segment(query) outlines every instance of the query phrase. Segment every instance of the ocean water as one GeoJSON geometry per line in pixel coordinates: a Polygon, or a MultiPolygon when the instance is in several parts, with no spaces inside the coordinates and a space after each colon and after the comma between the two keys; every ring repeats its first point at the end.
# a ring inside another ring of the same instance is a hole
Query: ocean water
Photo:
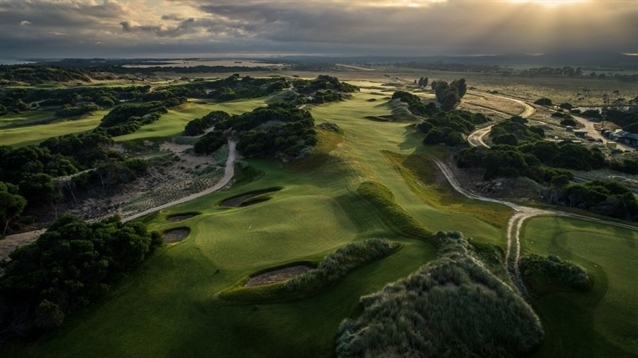
{"type": "Polygon", "coordinates": [[[18,60],[10,60],[0,59],[0,65],[14,65],[23,64],[27,64],[36,63],[32,61],[18,60]]]}

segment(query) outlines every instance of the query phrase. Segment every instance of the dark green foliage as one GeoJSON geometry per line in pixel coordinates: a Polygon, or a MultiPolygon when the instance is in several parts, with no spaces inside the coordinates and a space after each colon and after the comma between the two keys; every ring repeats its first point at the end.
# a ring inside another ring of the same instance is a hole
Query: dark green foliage
{"type": "Polygon", "coordinates": [[[573,118],[568,118],[561,120],[560,125],[567,126],[576,126],[577,123],[576,122],[573,118]]]}
{"type": "Polygon", "coordinates": [[[310,81],[298,79],[293,79],[293,85],[296,91],[301,94],[309,95],[322,90],[330,90],[334,92],[353,93],[359,91],[359,88],[344,82],[339,81],[338,78],[325,75],[320,75],[315,79],[310,81]]]}
{"type": "Polygon", "coordinates": [[[610,169],[630,174],[638,174],[638,159],[626,159],[621,161],[619,160],[614,160],[609,163],[610,169]]]}
{"type": "Polygon", "coordinates": [[[572,289],[582,291],[590,290],[593,284],[586,272],[582,267],[553,255],[546,257],[532,254],[521,258],[519,262],[520,271],[527,288],[532,292],[537,295],[558,289],[572,289]]]}
{"type": "Polygon", "coordinates": [[[451,128],[447,127],[435,127],[428,132],[425,137],[423,141],[426,144],[438,144],[443,143],[451,146],[463,144],[465,141],[459,132],[451,128]]]}
{"type": "Polygon", "coordinates": [[[86,104],[88,105],[72,106],[66,106],[55,112],[55,116],[59,118],[74,117],[79,117],[86,114],[96,111],[100,109],[100,107],[94,104],[86,104]]]}
{"type": "Polygon", "coordinates": [[[548,98],[540,98],[534,102],[534,104],[546,106],[551,106],[552,104],[552,100],[548,98]]]}
{"type": "Polygon", "coordinates": [[[430,103],[427,105],[424,104],[419,97],[410,93],[402,91],[398,91],[393,94],[392,98],[393,100],[397,99],[403,102],[408,104],[408,108],[410,112],[416,115],[421,116],[430,116],[436,114],[439,110],[434,103],[430,103]]]}
{"type": "MultiPolygon", "coordinates": [[[[497,145],[490,148],[467,148],[458,153],[456,157],[458,167],[479,167],[485,170],[484,178],[488,180],[498,177],[513,177],[526,176],[540,183],[550,183],[554,177],[564,175],[571,179],[573,175],[570,171],[551,167],[546,163],[559,164],[565,159],[560,157],[560,147],[554,143],[540,141],[520,147],[515,147],[508,145],[497,145]],[[559,159],[555,159],[558,155],[559,159]]],[[[574,157],[574,162],[566,161],[570,165],[589,165],[590,155],[581,160],[574,157]]]]}
{"type": "Polygon", "coordinates": [[[214,130],[204,135],[195,143],[194,148],[195,153],[200,154],[211,154],[223,146],[227,141],[222,131],[214,130]]]}
{"type": "MultiPolygon", "coordinates": [[[[532,142],[540,140],[544,137],[544,134],[538,133],[540,132],[524,124],[528,121],[523,118],[516,116],[493,126],[489,135],[493,138],[509,134],[514,135],[518,142],[532,142]]],[[[507,142],[502,144],[508,144],[507,142]]]]}
{"type": "Polygon", "coordinates": [[[138,222],[122,223],[116,218],[90,224],[70,215],[63,215],[34,243],[23,247],[11,254],[12,261],[6,265],[5,274],[0,280],[0,298],[3,308],[0,312],[0,331],[7,333],[22,333],[35,329],[48,329],[62,325],[66,314],[94,303],[107,292],[114,283],[140,265],[161,243],[161,236],[157,232],[149,233],[144,224],[138,222]]]}
{"type": "Polygon", "coordinates": [[[128,104],[117,106],[106,115],[102,120],[97,130],[105,130],[108,135],[112,136],[116,136],[133,133],[143,125],[152,123],[160,118],[162,114],[167,113],[167,109],[162,102],[156,101],[140,104],[128,104]]]}
{"type": "Polygon", "coordinates": [[[9,183],[0,182],[0,227],[2,231],[2,236],[6,235],[8,229],[12,220],[18,218],[24,209],[27,203],[24,197],[18,194],[18,189],[16,186],[9,183]]]}
{"type": "Polygon", "coordinates": [[[316,126],[320,128],[331,132],[340,134],[344,132],[343,131],[336,123],[329,122],[325,122],[318,125],[316,126]]]}
{"type": "Polygon", "coordinates": [[[555,112],[551,114],[551,117],[558,118],[570,119],[573,118],[569,113],[561,112],[555,112]]]}
{"type": "Polygon", "coordinates": [[[433,87],[437,99],[440,104],[443,111],[449,111],[453,109],[458,105],[465,94],[467,90],[466,82],[464,78],[460,78],[462,79],[454,80],[450,85],[445,81],[437,81],[435,85],[433,81],[433,87]]]}
{"type": "Polygon", "coordinates": [[[634,110],[632,111],[624,111],[610,108],[604,111],[605,119],[616,124],[626,130],[633,133],[638,133],[638,112],[634,110]]]}
{"type": "Polygon", "coordinates": [[[22,181],[19,182],[20,193],[26,198],[30,206],[39,205],[52,202],[61,196],[61,194],[56,187],[51,176],[43,173],[39,173],[37,174],[29,174],[24,176],[22,181]]]}
{"type": "Polygon", "coordinates": [[[369,262],[380,258],[386,256],[399,247],[399,244],[387,240],[379,239],[371,239],[361,242],[353,243],[330,254],[322,261],[319,264],[317,268],[287,281],[282,285],[282,289],[286,291],[308,291],[306,292],[318,291],[343,277],[350,271],[369,262]]]}
{"type": "Polygon", "coordinates": [[[429,263],[407,278],[388,285],[379,292],[360,298],[363,311],[360,317],[343,321],[339,329],[336,351],[338,357],[527,357],[540,346],[544,334],[539,319],[525,301],[486,269],[480,263],[473,255],[469,244],[458,235],[445,238],[439,235],[442,245],[439,259],[429,263]]]}
{"type": "Polygon", "coordinates": [[[220,130],[232,129],[238,133],[237,149],[246,157],[278,157],[286,161],[302,157],[310,153],[311,148],[315,146],[317,142],[316,133],[314,129],[314,120],[309,111],[285,104],[271,104],[267,107],[261,107],[254,110],[218,123],[215,127],[220,130]]]}
{"type": "Polygon", "coordinates": [[[395,200],[391,191],[379,183],[369,181],[361,184],[357,189],[357,193],[363,197],[377,208],[380,212],[383,221],[398,233],[404,235],[413,237],[430,239],[432,233],[405,211],[395,200]]]}
{"type": "Polygon", "coordinates": [[[507,134],[503,134],[496,136],[493,137],[492,140],[494,144],[501,144],[513,146],[517,146],[518,144],[518,140],[517,136],[511,133],[505,133],[507,134]]]}
{"type": "Polygon", "coordinates": [[[596,180],[587,182],[583,184],[575,184],[569,185],[560,190],[556,195],[549,196],[545,199],[552,204],[557,204],[591,211],[601,215],[634,221],[638,219],[638,202],[632,192],[627,188],[622,185],[615,182],[596,180]]]}
{"type": "Polygon", "coordinates": [[[418,83],[417,81],[418,86],[423,87],[427,87],[429,80],[427,77],[421,77],[420,79],[419,77],[418,83]]]}
{"type": "Polygon", "coordinates": [[[558,106],[563,109],[570,110],[573,108],[573,107],[574,106],[569,103],[563,103],[558,106]]]}
{"type": "Polygon", "coordinates": [[[207,129],[213,126],[217,122],[226,120],[230,118],[229,114],[223,111],[213,111],[201,118],[197,118],[187,123],[185,127],[184,134],[188,136],[195,136],[199,135],[204,134],[207,129]]]}
{"type": "Polygon", "coordinates": [[[0,78],[5,81],[12,82],[25,82],[31,84],[38,84],[54,82],[66,82],[73,81],[90,82],[91,80],[87,72],[80,70],[76,70],[63,67],[51,66],[29,65],[10,66],[4,65],[0,65],[0,78]]]}
{"type": "Polygon", "coordinates": [[[601,112],[597,109],[589,109],[591,110],[586,110],[582,112],[582,116],[588,118],[602,119],[602,117],[601,112]]]}

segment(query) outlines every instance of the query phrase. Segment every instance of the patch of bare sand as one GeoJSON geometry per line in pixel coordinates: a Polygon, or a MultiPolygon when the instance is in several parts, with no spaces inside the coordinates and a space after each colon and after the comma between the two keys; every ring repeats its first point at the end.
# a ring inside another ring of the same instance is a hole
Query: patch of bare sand
{"type": "Polygon", "coordinates": [[[185,228],[178,228],[180,229],[175,229],[167,231],[162,235],[162,238],[165,243],[171,243],[178,242],[183,240],[189,235],[190,231],[189,229],[185,228]]]}
{"type": "Polygon", "coordinates": [[[257,275],[251,278],[244,286],[247,287],[251,287],[265,285],[274,283],[279,282],[286,281],[292,278],[303,274],[314,269],[310,267],[303,265],[298,265],[267,272],[257,275]]]}
{"type": "Polygon", "coordinates": [[[9,255],[18,248],[36,241],[39,236],[47,230],[45,229],[40,229],[12,235],[7,236],[6,238],[0,241],[0,262],[9,259],[9,255]]]}
{"type": "Polygon", "coordinates": [[[186,220],[195,216],[197,215],[195,214],[186,214],[182,215],[174,215],[167,218],[167,221],[172,222],[178,222],[186,220]]]}

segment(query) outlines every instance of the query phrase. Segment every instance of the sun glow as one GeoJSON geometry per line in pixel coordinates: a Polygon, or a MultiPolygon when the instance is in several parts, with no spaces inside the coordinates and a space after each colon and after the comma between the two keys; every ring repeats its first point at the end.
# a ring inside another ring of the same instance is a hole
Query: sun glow
{"type": "Polygon", "coordinates": [[[520,3],[534,3],[543,5],[549,7],[554,7],[563,5],[567,5],[587,2],[587,0],[510,0],[511,2],[520,3]]]}

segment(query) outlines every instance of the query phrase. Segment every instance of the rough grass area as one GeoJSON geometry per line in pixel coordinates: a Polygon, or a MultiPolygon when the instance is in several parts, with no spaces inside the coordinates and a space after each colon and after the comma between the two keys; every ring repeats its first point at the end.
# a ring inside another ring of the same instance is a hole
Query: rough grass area
{"type": "Polygon", "coordinates": [[[550,291],[533,300],[532,305],[540,316],[547,334],[546,339],[538,354],[539,357],[571,356],[608,357],[634,357],[638,355],[638,293],[635,276],[638,259],[638,232],[614,227],[594,224],[575,219],[548,217],[538,217],[528,221],[521,236],[521,243],[524,253],[535,254],[545,256],[554,255],[585,268],[594,284],[589,292],[577,292],[572,290],[550,291]]]}
{"type": "Polygon", "coordinates": [[[442,241],[440,258],[426,265],[407,278],[386,286],[382,291],[360,298],[364,313],[358,318],[345,320],[340,326],[336,349],[338,357],[519,357],[530,355],[540,344],[543,338],[543,331],[539,319],[529,305],[501,281],[484,268],[482,264],[472,255],[469,243],[459,236],[450,235],[442,241]]]}
{"type": "Polygon", "coordinates": [[[417,195],[429,205],[440,210],[468,214],[499,228],[505,228],[513,210],[503,205],[470,199],[460,194],[453,189],[431,159],[420,155],[413,155],[407,156],[385,151],[383,152],[413,191],[417,195]]]}
{"type": "Polygon", "coordinates": [[[419,222],[410,216],[395,200],[392,192],[381,184],[369,181],[362,183],[357,190],[358,193],[380,210],[382,218],[388,225],[396,230],[400,234],[412,237],[425,238],[430,238],[432,233],[428,230],[419,222]]]}

